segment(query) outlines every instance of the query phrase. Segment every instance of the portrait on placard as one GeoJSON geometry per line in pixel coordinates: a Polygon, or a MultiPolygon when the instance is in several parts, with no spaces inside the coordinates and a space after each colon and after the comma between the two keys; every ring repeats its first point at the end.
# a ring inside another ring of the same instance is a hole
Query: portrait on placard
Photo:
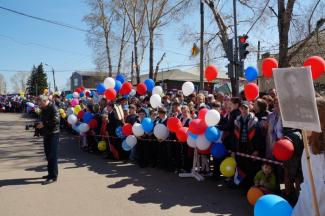
{"type": "Polygon", "coordinates": [[[282,120],[285,127],[289,127],[314,131],[320,131],[320,126],[317,108],[316,106],[315,95],[312,78],[311,76],[311,72],[309,67],[302,67],[298,68],[282,68],[274,69],[274,80],[279,101],[282,120]]]}

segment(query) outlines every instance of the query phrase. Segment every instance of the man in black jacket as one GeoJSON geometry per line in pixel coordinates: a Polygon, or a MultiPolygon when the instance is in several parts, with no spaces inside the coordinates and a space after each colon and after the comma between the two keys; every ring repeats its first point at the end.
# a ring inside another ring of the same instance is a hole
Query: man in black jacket
{"type": "Polygon", "coordinates": [[[60,116],[55,105],[49,101],[48,96],[42,95],[39,97],[40,101],[39,102],[41,110],[41,122],[37,124],[36,128],[41,129],[42,133],[44,137],[44,149],[46,157],[48,163],[47,168],[48,166],[48,175],[42,177],[47,180],[41,184],[46,185],[57,181],[58,173],[58,156],[59,134],[60,116]]]}

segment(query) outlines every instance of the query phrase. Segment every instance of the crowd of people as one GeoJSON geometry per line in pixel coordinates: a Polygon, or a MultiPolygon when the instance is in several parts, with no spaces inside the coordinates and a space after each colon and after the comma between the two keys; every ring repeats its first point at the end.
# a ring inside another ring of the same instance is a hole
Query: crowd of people
{"type": "Polygon", "coordinates": [[[10,113],[19,112],[23,112],[25,107],[26,107],[26,100],[25,100],[17,95],[5,95],[1,96],[0,94],[0,112],[12,112],[10,113]]]}
{"type": "MultiPolygon", "coordinates": [[[[170,133],[166,140],[158,140],[151,132],[139,137],[136,146],[130,150],[123,147],[123,139],[120,133],[120,128],[127,123],[133,125],[141,122],[146,118],[151,118],[155,125],[160,124],[167,126],[168,119],[172,117],[178,118],[184,127],[188,127],[191,120],[198,118],[199,113],[201,109],[217,110],[222,118],[216,127],[223,133],[220,139],[227,151],[223,158],[214,158],[209,151],[198,151],[198,155],[204,155],[208,162],[209,169],[201,170],[203,175],[210,175],[219,180],[223,178],[226,185],[232,188],[240,188],[246,193],[251,187],[257,187],[265,194],[273,193],[282,195],[294,205],[297,201],[300,190],[300,185],[303,181],[301,162],[303,151],[303,140],[301,130],[282,127],[279,103],[275,89],[271,89],[268,93],[262,95],[254,101],[247,101],[243,93],[238,97],[233,97],[226,95],[221,92],[205,95],[201,93],[194,93],[186,97],[180,93],[168,92],[162,98],[161,107],[154,109],[150,107],[150,96],[141,96],[121,97],[113,101],[107,100],[103,96],[96,97],[92,96],[79,98],[79,104],[81,111],[93,114],[96,124],[90,128],[88,132],[80,134],[80,145],[82,149],[91,153],[104,154],[105,158],[117,160],[129,160],[136,163],[141,167],[154,167],[175,173],[191,172],[193,165],[193,159],[195,150],[184,142],[178,142],[175,133],[170,133]],[[277,162],[272,152],[273,146],[280,139],[286,139],[293,143],[294,153],[290,160],[281,163],[277,162]],[[237,165],[235,177],[222,177],[219,167],[222,161],[229,156],[234,158],[237,165]],[[103,141],[107,142],[107,148],[99,149],[98,143],[103,141]],[[116,104],[123,108],[123,119],[116,109],[116,104]],[[281,192],[280,184],[284,184],[284,188],[281,192]],[[258,158],[268,159],[262,161],[258,158]],[[241,178],[238,182],[238,174],[241,178]]],[[[79,134],[68,124],[66,112],[72,107],[70,98],[64,97],[56,94],[49,97],[52,102],[57,106],[61,115],[61,127],[75,134],[79,134]]],[[[30,99],[30,102],[37,104],[37,100],[30,99]]],[[[79,121],[84,117],[78,115],[79,121]]]]}

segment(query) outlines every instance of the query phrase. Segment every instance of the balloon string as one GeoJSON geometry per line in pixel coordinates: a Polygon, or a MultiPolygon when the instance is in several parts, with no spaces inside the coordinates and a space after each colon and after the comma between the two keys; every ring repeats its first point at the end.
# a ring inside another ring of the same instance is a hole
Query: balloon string
{"type": "MultiPolygon", "coordinates": [[[[251,155],[239,152],[234,152],[229,150],[228,153],[235,153],[236,155],[248,158],[255,160],[257,160],[270,163],[273,164],[281,166],[283,166],[283,163],[276,161],[251,155]]],[[[89,135],[94,137],[109,138],[114,138],[123,139],[120,137],[112,136],[100,135],[89,135]]],[[[155,139],[148,139],[137,137],[138,140],[149,141],[153,141],[151,142],[158,141],[159,143],[159,140],[155,139]]],[[[183,144],[186,142],[180,142],[177,140],[162,140],[165,142],[173,142],[183,144]]],[[[78,138],[81,136],[73,136],[78,138]]]]}

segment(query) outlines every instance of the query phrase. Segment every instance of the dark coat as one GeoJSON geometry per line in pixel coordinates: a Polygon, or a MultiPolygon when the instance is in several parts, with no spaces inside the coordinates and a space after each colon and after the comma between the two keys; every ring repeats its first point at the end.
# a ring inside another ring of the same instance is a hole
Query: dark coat
{"type": "Polygon", "coordinates": [[[50,102],[47,107],[43,108],[41,112],[41,118],[40,118],[44,126],[44,127],[42,130],[42,134],[45,136],[53,134],[58,134],[60,131],[60,115],[58,111],[56,106],[52,103],[50,102]]]}

